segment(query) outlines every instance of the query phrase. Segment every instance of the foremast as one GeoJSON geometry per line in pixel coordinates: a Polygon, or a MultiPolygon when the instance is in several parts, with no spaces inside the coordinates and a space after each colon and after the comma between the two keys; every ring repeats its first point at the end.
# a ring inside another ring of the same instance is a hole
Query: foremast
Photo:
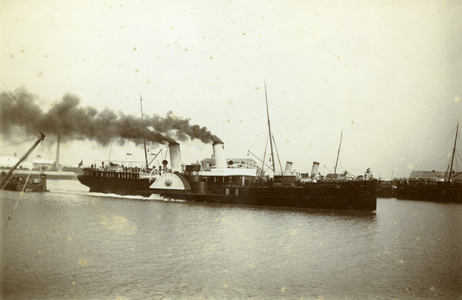
{"type": "Polygon", "coordinates": [[[271,153],[272,164],[273,174],[275,174],[275,164],[274,159],[273,144],[271,130],[269,114],[268,102],[267,99],[266,82],[265,83],[265,96],[267,112],[268,128],[269,132],[269,136],[271,153]]]}
{"type": "MultiPolygon", "coordinates": [[[[148,165],[148,160],[146,146],[146,140],[143,136],[144,147],[145,157],[146,168],[146,172],[147,172],[149,164],[148,165]]],[[[140,92],[140,103],[141,117],[142,123],[144,123],[143,119],[142,102],[142,97],[140,92]]]]}

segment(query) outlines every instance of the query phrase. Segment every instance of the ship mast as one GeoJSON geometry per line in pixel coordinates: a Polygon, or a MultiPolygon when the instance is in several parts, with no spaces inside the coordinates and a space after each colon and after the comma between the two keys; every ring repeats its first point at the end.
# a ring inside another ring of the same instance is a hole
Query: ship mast
{"type": "Polygon", "coordinates": [[[266,81],[265,83],[265,97],[266,101],[267,115],[268,122],[269,136],[270,141],[271,155],[273,171],[273,172],[275,176],[275,166],[274,159],[273,146],[271,130],[270,123],[269,113],[267,97],[266,86],[266,81]]]}
{"type": "Polygon", "coordinates": [[[448,180],[446,181],[450,182],[451,178],[451,176],[453,164],[456,148],[458,132],[459,123],[457,123],[455,139],[453,151],[452,155],[451,162],[449,170],[448,180]]]}
{"type": "Polygon", "coordinates": [[[333,175],[334,173],[334,177],[335,176],[337,168],[338,161],[341,147],[342,140],[343,134],[343,128],[342,130],[339,146],[338,153],[335,166],[334,171],[333,175]]]}
{"type": "MultiPolygon", "coordinates": [[[[146,169],[146,173],[148,170],[148,162],[146,146],[146,141],[144,137],[143,136],[144,148],[145,155],[146,169]]],[[[142,103],[142,100],[141,93],[140,94],[140,101],[141,115],[142,123],[144,123],[143,120],[142,103]]]]}

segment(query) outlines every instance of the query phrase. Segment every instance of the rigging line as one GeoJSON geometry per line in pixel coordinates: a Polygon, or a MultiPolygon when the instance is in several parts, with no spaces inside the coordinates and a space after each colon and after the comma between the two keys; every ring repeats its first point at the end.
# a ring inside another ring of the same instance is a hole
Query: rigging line
{"type": "MultiPolygon", "coordinates": [[[[311,146],[306,143],[305,141],[301,140],[295,136],[295,138],[293,137],[294,139],[299,141],[302,144],[306,145],[308,149],[319,154],[327,161],[333,163],[335,162],[332,158],[331,156],[326,156],[325,152],[321,152],[316,148],[318,147],[313,147],[311,142],[311,146]]],[[[354,170],[354,173],[362,173],[361,169],[359,168],[353,163],[345,157],[344,156],[342,157],[343,163],[338,164],[345,169],[350,170],[354,170]],[[349,164],[351,166],[346,167],[346,166],[345,162],[349,164]]],[[[327,147],[332,148],[330,144],[324,141],[324,143],[327,147]]],[[[288,131],[282,130],[284,133],[289,134],[288,131]]],[[[296,128],[300,133],[299,128],[296,128]]]]}
{"type": "MultiPolygon", "coordinates": [[[[280,130],[283,132],[287,135],[292,137],[292,139],[294,139],[298,141],[302,144],[306,146],[311,150],[319,154],[324,157],[325,160],[330,162],[334,162],[332,158],[331,157],[326,155],[325,152],[322,152],[317,149],[317,147],[313,147],[313,143],[308,143],[294,136],[286,130],[280,130]]],[[[330,148],[334,148],[326,142],[324,140],[324,145],[325,145],[330,148]]],[[[302,134],[304,134],[297,128],[296,129],[302,134]]],[[[277,126],[273,126],[277,129],[280,128],[277,126]]],[[[273,122],[273,125],[277,124],[273,122]]]]}
{"type": "MultiPolygon", "coordinates": [[[[262,169],[263,173],[262,175],[264,174],[265,170],[264,170],[266,155],[266,153],[268,145],[268,140],[269,140],[267,137],[266,142],[263,158],[262,161],[262,169]]],[[[265,129],[266,131],[266,128],[265,129]]]]}
{"type": "MultiPolygon", "coordinates": [[[[318,140],[322,142],[322,144],[323,144],[330,148],[336,148],[335,145],[328,142],[324,139],[324,135],[318,135],[316,130],[314,130],[310,132],[313,136],[314,134],[314,140],[318,140]]],[[[304,135],[307,134],[300,129],[305,127],[297,126],[293,126],[291,130],[295,130],[299,132],[300,134],[304,135]]],[[[324,132],[321,130],[319,130],[319,132],[324,132]]],[[[307,125],[307,127],[310,127],[310,125],[307,125]]],[[[287,134],[287,131],[286,132],[287,134]]]]}
{"type": "Polygon", "coordinates": [[[264,131],[266,131],[266,125],[261,132],[257,137],[257,138],[254,142],[249,149],[250,151],[254,145],[258,142],[258,138],[261,136],[264,131]]]}
{"type": "MultiPolygon", "coordinates": [[[[309,149],[312,150],[317,153],[322,155],[326,161],[334,163],[334,161],[331,157],[326,155],[325,152],[321,152],[316,148],[318,147],[313,147],[313,143],[312,142],[310,147],[309,145],[309,149]]],[[[318,135],[313,131],[312,133],[316,136],[315,140],[319,140],[322,141],[321,146],[324,145],[328,147],[329,148],[334,148],[334,146],[326,141],[322,136],[318,135]]],[[[360,173],[362,172],[357,166],[347,159],[347,158],[343,157],[343,160],[350,164],[352,166],[348,168],[350,168],[354,169],[358,172],[360,173]]],[[[292,127],[301,134],[306,134],[300,130],[300,127],[296,126],[292,127]]],[[[294,138],[303,144],[308,145],[306,142],[301,140],[297,138],[294,138]]],[[[285,130],[282,130],[287,134],[289,133],[285,130]]]]}
{"type": "Polygon", "coordinates": [[[350,181],[352,186],[359,192],[365,195],[369,195],[369,193],[370,192],[366,191],[365,192],[360,190],[354,185],[354,181],[352,181],[354,180],[350,181]]]}
{"type": "Polygon", "coordinates": [[[453,169],[454,157],[456,152],[457,142],[458,135],[459,123],[457,123],[456,133],[455,135],[454,148],[453,148],[451,160],[449,170],[448,181],[451,181],[452,173],[453,169]]]}
{"type": "MultiPolygon", "coordinates": [[[[456,153],[458,158],[462,161],[462,157],[460,153],[456,153]]],[[[457,164],[457,161],[456,162],[457,164]]]]}
{"type": "MultiPolygon", "coordinates": [[[[21,109],[28,117],[34,124],[36,128],[40,128],[36,125],[38,124],[34,121],[36,119],[31,118],[31,117],[23,108],[19,102],[14,96],[3,81],[0,78],[0,80],[10,95],[15,101],[21,109]]],[[[39,131],[40,133],[40,130],[39,131]]]]}
{"type": "MultiPolygon", "coordinates": [[[[272,139],[273,137],[275,149],[278,159],[281,171],[281,175],[283,172],[282,166],[279,155],[276,145],[276,143],[273,135],[272,139]]],[[[274,174],[275,172],[277,170],[274,170],[274,174]]]]}
{"type": "MultiPolygon", "coordinates": [[[[342,167],[345,170],[354,170],[355,173],[360,173],[360,175],[363,171],[359,168],[344,155],[341,158],[339,155],[339,160],[338,167],[342,167]],[[347,164],[348,162],[349,166],[347,164]]],[[[341,137],[340,144],[342,143],[342,139],[341,137]]],[[[342,137],[343,135],[343,128],[342,130],[342,137]]],[[[331,161],[332,161],[332,159],[328,159],[331,161]]],[[[340,151],[340,147],[339,145],[339,149],[340,151]]],[[[335,170],[334,173],[336,172],[335,170]]]]}
{"type": "MultiPolygon", "coordinates": [[[[148,169],[148,161],[146,145],[146,140],[143,136],[144,149],[145,157],[146,169],[148,169]]],[[[144,123],[142,107],[142,102],[141,91],[140,94],[140,103],[141,113],[141,117],[142,123],[144,123]]]]}
{"type": "MultiPolygon", "coordinates": [[[[6,176],[8,178],[4,178],[2,182],[3,184],[4,182],[3,186],[0,187],[0,190],[3,190],[10,180],[13,178],[14,174],[14,166],[12,171],[11,169],[6,176]]],[[[26,159],[37,145],[38,144],[34,144],[34,148],[32,148],[20,159],[21,163],[26,159]]],[[[40,149],[43,142],[44,134],[39,131],[42,135],[40,142],[38,139],[36,143],[40,143],[40,147],[37,149],[40,149]]],[[[19,166],[19,160],[18,163],[15,164],[15,168],[19,166]]],[[[39,153],[38,151],[36,155],[39,153]]]]}
{"type": "MultiPolygon", "coordinates": [[[[343,155],[340,159],[339,163],[339,167],[343,168],[347,170],[354,170],[354,172],[358,173],[362,173],[363,171],[359,168],[357,166],[344,156],[343,155]],[[350,164],[349,165],[348,167],[346,163],[350,164]]],[[[330,161],[332,161],[331,158],[330,161]]]]}
{"type": "Polygon", "coordinates": [[[350,161],[344,156],[341,156],[339,160],[339,168],[343,168],[343,169],[348,171],[352,173],[357,173],[362,174],[363,172],[363,170],[362,170],[355,165],[355,164],[350,161]],[[352,170],[354,171],[351,171],[352,170]]]}
{"type": "Polygon", "coordinates": [[[343,135],[343,130],[342,128],[341,139],[340,137],[340,142],[338,150],[337,158],[334,170],[334,176],[336,173],[337,168],[338,164],[338,160],[340,155],[341,146],[343,135]]]}
{"type": "Polygon", "coordinates": [[[448,155],[449,151],[444,152],[441,157],[437,158],[434,157],[442,152],[443,145],[439,145],[441,146],[437,148],[430,154],[433,156],[429,156],[419,163],[416,167],[416,169],[424,169],[430,165],[434,163],[439,161],[443,157],[448,155]]]}
{"type": "MultiPolygon", "coordinates": [[[[8,217],[8,221],[12,219],[13,215],[14,212],[20,200],[22,195],[23,195],[26,188],[28,182],[30,178],[30,176],[32,172],[32,170],[30,170],[30,171],[25,182],[22,190],[18,197],[18,199],[11,213],[8,217]]],[[[39,148],[37,149],[36,156],[39,154],[41,149],[42,143],[41,141],[39,148]]]]}
{"type": "Polygon", "coordinates": [[[451,131],[439,145],[432,151],[428,157],[427,157],[421,162],[416,166],[416,169],[425,169],[421,166],[427,166],[435,162],[434,158],[448,142],[452,137],[453,136],[453,132],[451,131]],[[432,155],[431,157],[429,156],[432,155]]]}
{"type": "Polygon", "coordinates": [[[269,114],[269,111],[267,97],[266,85],[266,81],[264,82],[265,88],[265,96],[267,115],[268,123],[268,127],[270,143],[271,153],[272,159],[273,173],[275,173],[276,169],[275,171],[274,159],[273,146],[271,130],[269,114]]]}
{"type": "Polygon", "coordinates": [[[20,142],[13,144],[8,145],[0,147],[0,148],[4,148],[17,145],[24,143],[29,142],[33,140],[36,140],[36,138],[31,138],[33,139],[30,139],[26,141],[20,142]]]}
{"type": "Polygon", "coordinates": [[[8,217],[8,221],[12,219],[13,215],[14,212],[18,204],[20,199],[21,199],[21,197],[24,193],[24,191],[26,187],[29,180],[30,176],[31,173],[29,173],[27,178],[24,184],[22,191],[21,191],[19,196],[18,197],[17,201],[11,213],[8,217]]]}
{"type": "Polygon", "coordinates": [[[439,161],[443,161],[442,160],[447,158],[447,153],[443,153],[441,156],[426,164],[421,167],[420,166],[420,165],[414,168],[416,170],[424,170],[426,169],[433,164],[439,161]]]}
{"type": "Polygon", "coordinates": [[[363,171],[346,158],[343,156],[342,155],[341,160],[339,163],[339,167],[341,167],[347,170],[351,170],[352,169],[357,173],[362,173],[363,171]],[[346,166],[345,162],[346,162],[351,165],[350,166],[346,166]]]}
{"type": "Polygon", "coordinates": [[[360,173],[364,172],[350,161],[343,156],[339,158],[338,168],[342,168],[352,173],[360,173]],[[348,163],[349,165],[346,164],[348,163]],[[351,171],[352,170],[354,171],[351,171]]]}

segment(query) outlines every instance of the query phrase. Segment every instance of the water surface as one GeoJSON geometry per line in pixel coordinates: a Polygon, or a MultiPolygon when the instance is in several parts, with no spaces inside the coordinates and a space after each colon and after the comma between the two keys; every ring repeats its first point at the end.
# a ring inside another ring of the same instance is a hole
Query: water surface
{"type": "Polygon", "coordinates": [[[373,213],[283,209],[173,202],[157,200],[146,201],[141,197],[125,197],[89,193],[78,181],[49,180],[49,193],[30,193],[20,196],[18,192],[1,191],[1,299],[356,299],[360,298],[389,299],[416,298],[420,299],[449,298],[459,299],[462,294],[462,240],[461,229],[462,205],[390,199],[378,199],[377,211],[373,213]],[[12,219],[7,220],[17,202],[12,219]]]}

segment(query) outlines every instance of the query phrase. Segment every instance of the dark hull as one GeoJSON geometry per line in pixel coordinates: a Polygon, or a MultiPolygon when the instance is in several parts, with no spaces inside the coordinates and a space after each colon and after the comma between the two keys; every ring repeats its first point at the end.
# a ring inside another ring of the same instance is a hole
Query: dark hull
{"type": "MultiPolygon", "coordinates": [[[[221,203],[240,205],[298,208],[315,209],[347,210],[356,211],[376,211],[376,196],[336,195],[315,195],[319,190],[311,195],[308,193],[299,193],[298,189],[272,188],[262,189],[252,188],[240,188],[240,195],[206,194],[182,193],[168,193],[170,192],[161,193],[162,196],[166,198],[196,202],[221,203]]],[[[301,192],[307,192],[303,187],[301,192]]]]}
{"type": "Polygon", "coordinates": [[[439,182],[437,183],[417,183],[413,184],[399,183],[398,186],[398,199],[414,200],[418,200],[438,202],[458,203],[462,203],[462,184],[456,183],[439,182]]]}
{"type": "MultiPolygon", "coordinates": [[[[226,203],[246,205],[301,208],[343,210],[368,211],[372,211],[376,210],[376,196],[377,182],[375,181],[353,181],[339,182],[317,183],[307,183],[302,185],[294,186],[275,185],[243,187],[235,186],[211,186],[208,188],[209,194],[192,193],[191,195],[185,194],[183,199],[193,201],[202,201],[216,203],[226,203]]],[[[164,197],[181,198],[171,194],[164,194],[164,197]]]]}
{"type": "Polygon", "coordinates": [[[28,183],[24,189],[24,183],[7,183],[4,188],[4,190],[15,191],[22,191],[24,190],[26,192],[46,192],[46,185],[42,184],[30,184],[28,183]]]}
{"type": "Polygon", "coordinates": [[[377,197],[382,198],[396,198],[397,196],[397,191],[396,187],[391,186],[388,186],[384,187],[379,187],[377,191],[377,197]]]}
{"type": "Polygon", "coordinates": [[[46,178],[47,179],[45,174],[34,174],[29,176],[29,179],[27,179],[28,175],[20,174],[19,175],[15,174],[6,184],[3,189],[5,190],[14,191],[37,192],[47,192],[46,178]]]}
{"type": "Polygon", "coordinates": [[[241,205],[319,209],[363,211],[376,211],[377,185],[377,180],[321,183],[310,183],[298,186],[284,186],[280,185],[254,186],[210,185],[205,189],[199,192],[183,191],[155,190],[149,189],[150,184],[147,179],[128,179],[108,178],[101,176],[95,176],[79,175],[78,178],[81,183],[89,187],[91,192],[112,193],[120,195],[130,195],[149,196],[153,194],[158,194],[167,199],[183,200],[193,202],[223,203],[241,205]]]}
{"type": "Polygon", "coordinates": [[[79,175],[78,180],[84,185],[90,187],[90,192],[105,193],[111,193],[121,195],[145,196],[149,196],[153,193],[148,190],[149,186],[149,179],[118,179],[102,177],[79,175]]]}

